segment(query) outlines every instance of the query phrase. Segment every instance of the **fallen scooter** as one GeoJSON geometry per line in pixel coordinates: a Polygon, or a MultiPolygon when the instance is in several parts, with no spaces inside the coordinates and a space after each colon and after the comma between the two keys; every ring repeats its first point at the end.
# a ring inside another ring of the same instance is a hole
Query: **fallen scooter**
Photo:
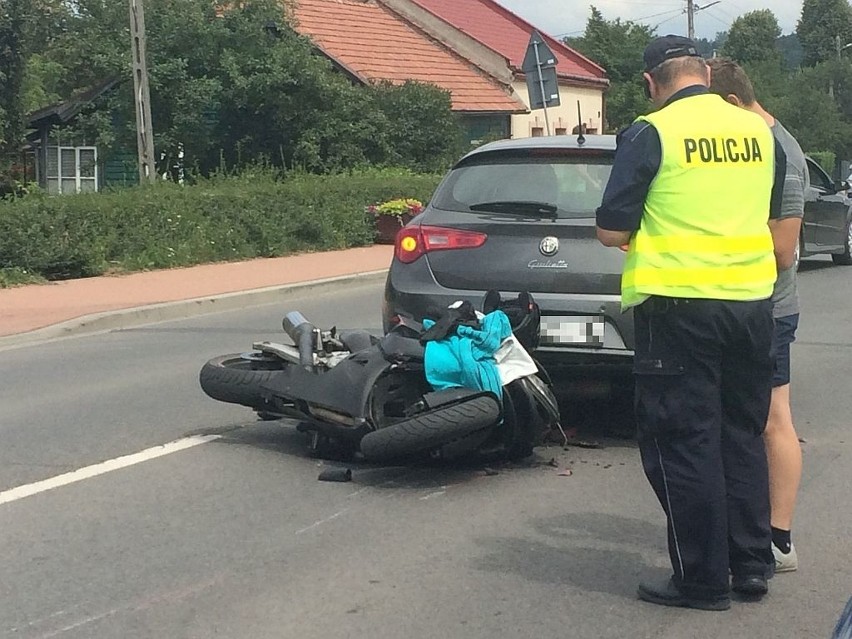
{"type": "Polygon", "coordinates": [[[319,330],[298,312],[287,313],[282,327],[295,344],[255,342],[252,352],[219,356],[207,362],[200,371],[200,386],[210,398],[253,408],[262,419],[294,418],[299,421],[297,428],[308,435],[310,450],[318,456],[339,459],[360,454],[369,461],[382,462],[421,455],[448,460],[477,452],[517,459],[528,456],[549,430],[559,426],[559,410],[546,373],[528,353],[537,347],[539,331],[539,308],[529,294],[521,294],[514,300],[504,301],[494,292],[487,294],[480,318],[498,310],[507,317],[513,334],[503,342],[493,358],[516,370],[497,391],[458,387],[434,390],[428,380],[423,325],[405,317],[383,337],[360,331],[319,330]]]}

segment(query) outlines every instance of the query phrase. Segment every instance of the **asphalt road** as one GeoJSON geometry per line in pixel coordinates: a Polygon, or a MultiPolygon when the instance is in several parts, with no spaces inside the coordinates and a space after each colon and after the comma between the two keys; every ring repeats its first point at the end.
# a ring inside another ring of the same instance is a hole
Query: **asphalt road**
{"type": "MultiPolygon", "coordinates": [[[[0,637],[142,638],[219,637],[421,639],[529,637],[592,638],[827,638],[852,590],[849,487],[852,482],[852,330],[852,270],[817,260],[805,263],[800,280],[804,309],[799,341],[794,347],[794,408],[805,452],[805,472],[795,533],[802,569],[773,579],[770,594],[762,603],[738,603],[726,614],[664,609],[635,600],[635,587],[641,576],[667,574],[664,518],[641,472],[635,447],[629,439],[601,439],[601,449],[543,447],[529,464],[501,467],[495,476],[476,466],[451,468],[355,466],[352,484],[317,482],[323,464],[306,456],[300,434],[280,422],[255,422],[251,412],[207,399],[197,387],[197,371],[209,356],[248,349],[252,340],[277,337],[284,308],[264,306],[3,351],[0,360],[0,637]],[[161,445],[198,434],[216,435],[220,438],[182,450],[17,499],[10,490],[141,451],[150,457],[171,450],[161,445]]],[[[322,325],[378,327],[380,287],[374,286],[297,300],[291,304],[322,325]]],[[[610,426],[603,401],[590,399],[584,411],[586,428],[610,426]]]]}

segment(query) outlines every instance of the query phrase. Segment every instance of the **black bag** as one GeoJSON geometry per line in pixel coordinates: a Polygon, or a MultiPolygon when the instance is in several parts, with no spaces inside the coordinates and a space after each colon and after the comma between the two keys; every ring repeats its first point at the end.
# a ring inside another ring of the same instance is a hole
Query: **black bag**
{"type": "Polygon", "coordinates": [[[516,299],[503,301],[499,291],[489,289],[484,298],[482,308],[482,313],[487,314],[498,309],[503,311],[508,317],[514,335],[527,351],[533,351],[538,347],[540,339],[540,319],[541,315],[539,306],[529,292],[520,292],[516,299]]]}

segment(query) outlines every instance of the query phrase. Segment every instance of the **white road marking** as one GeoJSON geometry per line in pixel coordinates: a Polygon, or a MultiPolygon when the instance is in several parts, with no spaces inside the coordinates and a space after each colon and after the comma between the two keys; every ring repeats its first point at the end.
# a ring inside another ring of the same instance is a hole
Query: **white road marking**
{"type": "Polygon", "coordinates": [[[300,535],[321,525],[329,522],[333,520],[347,512],[349,509],[349,507],[337,512],[330,516],[324,519],[317,521],[310,525],[295,532],[296,535],[300,535]]]}
{"type": "Polygon", "coordinates": [[[191,448],[221,438],[221,435],[199,435],[188,437],[144,450],[136,453],[109,460],[37,482],[16,487],[0,493],[0,505],[21,499],[56,488],[64,486],[153,459],[191,448]]]}
{"type": "Polygon", "coordinates": [[[420,501],[426,501],[427,499],[431,499],[434,497],[439,497],[442,495],[446,495],[448,491],[444,490],[439,490],[432,493],[427,494],[429,495],[424,495],[420,499],[420,501]]]}
{"type": "Polygon", "coordinates": [[[443,486],[441,490],[430,493],[424,496],[419,497],[419,500],[424,501],[446,494],[446,486],[443,486]]]}

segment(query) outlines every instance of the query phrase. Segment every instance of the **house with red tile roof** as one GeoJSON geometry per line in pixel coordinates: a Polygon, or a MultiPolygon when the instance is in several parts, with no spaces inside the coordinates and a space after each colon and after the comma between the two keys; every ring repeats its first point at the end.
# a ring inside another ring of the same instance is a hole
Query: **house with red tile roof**
{"type": "MultiPolygon", "coordinates": [[[[522,66],[528,44],[535,27],[493,0],[380,0],[394,8],[453,50],[471,51],[457,36],[460,32],[486,49],[502,57],[513,76],[512,86],[516,94],[529,106],[529,98],[522,66]]],[[[577,101],[587,132],[602,132],[605,115],[604,91],[610,86],[604,69],[558,40],[538,30],[559,61],[556,68],[560,89],[561,106],[547,109],[553,134],[570,133],[578,123],[577,101]]],[[[537,110],[512,116],[512,137],[524,137],[545,134],[543,111],[537,110]]],[[[467,53],[474,60],[476,54],[467,53]]]]}
{"type": "Polygon", "coordinates": [[[293,27],[301,34],[309,37],[318,50],[331,59],[337,67],[357,81],[366,83],[380,81],[402,82],[412,80],[433,84],[450,91],[453,110],[460,115],[472,135],[477,131],[486,130],[504,137],[508,135],[511,115],[527,112],[526,105],[511,87],[511,74],[504,74],[502,81],[428,35],[423,30],[377,0],[291,0],[293,27]]]}
{"type": "MultiPolygon", "coordinates": [[[[295,30],[311,39],[316,47],[356,81],[363,82],[415,80],[434,84],[451,92],[453,111],[459,113],[471,139],[494,137],[528,137],[546,134],[544,111],[531,109],[525,77],[521,67],[534,26],[491,0],[284,0],[291,11],[295,30]]],[[[558,60],[556,69],[560,90],[561,106],[547,109],[552,134],[570,134],[579,123],[578,101],[585,129],[590,133],[600,131],[604,117],[604,92],[609,85],[604,69],[556,39],[542,35],[558,60]]]]}
{"type": "MultiPolygon", "coordinates": [[[[545,134],[543,111],[530,111],[525,79],[520,68],[533,27],[492,0],[282,0],[289,7],[294,29],[312,40],[316,47],[354,80],[361,82],[415,80],[434,84],[451,92],[453,110],[460,115],[472,140],[490,137],[527,137],[545,134]]],[[[608,85],[604,69],[549,36],[546,41],[558,58],[557,71],[563,105],[548,110],[553,133],[570,133],[577,124],[577,100],[581,102],[584,123],[590,131],[598,130],[603,117],[603,93],[608,85]]]]}

